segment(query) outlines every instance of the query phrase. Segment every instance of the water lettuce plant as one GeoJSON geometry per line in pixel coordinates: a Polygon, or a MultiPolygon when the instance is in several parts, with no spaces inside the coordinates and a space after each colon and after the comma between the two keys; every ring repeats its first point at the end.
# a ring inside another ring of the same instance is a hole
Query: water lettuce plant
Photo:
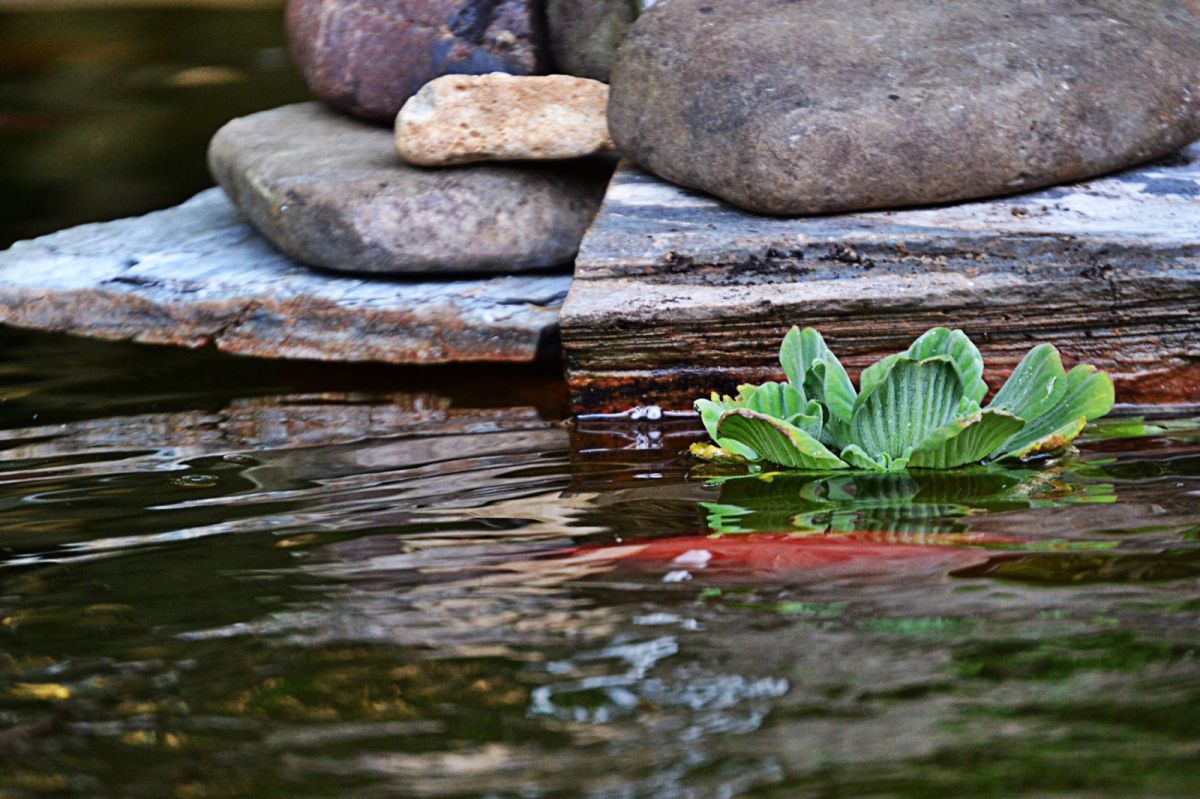
{"type": "Polygon", "coordinates": [[[988,405],[981,405],[989,389],[983,379],[984,365],[980,351],[961,330],[933,328],[918,338],[906,351],[885,357],[862,372],[857,391],[844,368],[816,330],[793,328],[784,339],[779,358],[788,381],[739,386],[737,397],[713,395],[694,404],[716,445],[694,445],[693,453],[708,460],[739,460],[813,471],[856,470],[891,472],[912,469],[949,469],[987,461],[1023,459],[1064,448],[1081,433],[1087,422],[1108,414],[1115,400],[1111,378],[1088,364],[1066,371],[1054,346],[1042,344],[1030,351],[988,405]]]}

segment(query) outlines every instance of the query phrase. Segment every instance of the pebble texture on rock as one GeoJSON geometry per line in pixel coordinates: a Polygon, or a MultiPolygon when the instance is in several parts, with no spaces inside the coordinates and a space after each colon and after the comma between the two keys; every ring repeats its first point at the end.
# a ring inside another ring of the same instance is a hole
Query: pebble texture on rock
{"type": "Polygon", "coordinates": [[[407,165],[396,155],[392,132],[336,114],[315,103],[288,106],[234,120],[217,132],[209,151],[210,170],[237,207],[283,251],[302,263],[342,271],[403,274],[517,272],[570,266],[584,232],[598,208],[611,167],[590,162],[538,165],[482,165],[432,171],[407,165]]]}
{"type": "Polygon", "coordinates": [[[547,31],[551,52],[557,69],[566,73],[608,82],[617,50],[635,19],[639,0],[546,0],[547,31]]]}
{"type": "Polygon", "coordinates": [[[1120,403],[1200,403],[1200,184],[1200,143],[1165,161],[1090,182],[1015,197],[936,208],[787,219],[749,214],[702,194],[679,188],[633,167],[620,168],[577,259],[576,276],[561,316],[562,338],[576,412],[618,411],[649,403],[680,411],[715,388],[731,392],[737,384],[779,379],[778,343],[791,325],[818,327],[852,372],[905,347],[930,326],[962,327],[979,345],[988,363],[988,379],[1003,380],[1029,348],[1046,341],[1059,347],[1067,361],[1093,363],[1113,374],[1120,403]]]}
{"type": "Polygon", "coordinates": [[[604,153],[614,149],[607,127],[608,86],[597,81],[564,75],[522,78],[495,72],[486,76],[447,76],[433,80],[405,104],[396,121],[396,147],[400,155],[412,165],[440,166],[490,161],[571,159],[604,153]]]}
{"type": "Polygon", "coordinates": [[[1200,136],[1200,23],[1175,0],[992,0],[986,3],[957,0],[671,0],[646,11],[627,36],[613,72],[609,123],[620,151],[651,171],[678,184],[707,191],[744,208],[767,214],[794,215],[939,203],[1007,194],[1091,177],[1167,154],[1200,136]]]}
{"type": "Polygon", "coordinates": [[[543,69],[541,17],[536,3],[526,0],[288,0],[286,23],[291,55],[315,95],[339,109],[361,117],[391,124],[404,102],[430,80],[441,75],[459,73],[478,74],[500,71],[526,75],[543,69]]]}
{"type": "Polygon", "coordinates": [[[312,272],[279,253],[242,218],[219,189],[208,190],[179,207],[141,217],[78,227],[15,245],[0,254],[0,322],[13,326],[105,339],[199,347],[258,357],[421,364],[486,361],[528,362],[557,353],[557,310],[570,284],[570,276],[514,276],[489,279],[391,282],[312,272]]]}

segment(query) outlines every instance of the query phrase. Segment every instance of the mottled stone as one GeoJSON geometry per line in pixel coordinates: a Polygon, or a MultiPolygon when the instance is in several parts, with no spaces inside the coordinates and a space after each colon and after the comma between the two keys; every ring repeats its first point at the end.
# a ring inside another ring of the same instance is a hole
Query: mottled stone
{"type": "Polygon", "coordinates": [[[601,212],[582,246],[560,325],[574,407],[579,412],[618,411],[637,405],[659,405],[668,410],[688,410],[694,398],[745,383],[779,378],[778,345],[791,325],[811,325],[822,331],[853,374],[884,355],[903,349],[924,330],[941,325],[963,328],[979,345],[988,363],[987,378],[1002,381],[1030,348],[1045,341],[1060,347],[1068,363],[1091,362],[1113,374],[1119,403],[1200,403],[1200,180],[1199,143],[1172,159],[1092,182],[1022,196],[939,208],[788,219],[752,215],[706,196],[671,185],[631,166],[618,169],[601,212]]]}
{"type": "Polygon", "coordinates": [[[570,276],[517,276],[473,280],[379,281],[315,272],[291,261],[255,232],[216,188],[178,207],[141,217],[75,228],[16,245],[0,254],[0,324],[104,339],[215,348],[229,353],[275,358],[424,364],[483,361],[530,362],[557,354],[557,310],[571,282],[570,276]]]}
{"type": "Polygon", "coordinates": [[[405,160],[415,165],[440,166],[486,161],[547,160],[584,157],[611,151],[614,147],[607,128],[608,86],[598,81],[563,75],[523,78],[495,72],[486,76],[446,76],[432,81],[406,103],[396,120],[396,149],[405,160]]]}
{"type": "Polygon", "coordinates": [[[391,123],[405,101],[431,79],[445,74],[479,74],[497,71],[528,75],[543,70],[540,21],[537,4],[526,0],[288,0],[286,24],[292,57],[312,90],[320,98],[342,110],[367,119],[391,123]]]}
{"type": "Polygon", "coordinates": [[[788,215],[921,205],[1008,194],[1091,177],[1168,154],[1200,136],[1200,23],[1175,0],[994,0],[985,3],[956,0],[672,0],[648,10],[627,36],[613,73],[609,123],[620,151],[656,174],[681,185],[704,190],[754,212],[788,215]]]}
{"type": "Polygon", "coordinates": [[[338,115],[314,103],[287,106],[229,122],[215,137],[208,153],[212,173],[237,207],[280,249],[302,263],[342,271],[403,274],[516,272],[569,266],[602,197],[610,166],[587,162],[540,165],[480,165],[447,170],[427,170],[407,165],[396,155],[391,132],[338,115]]]}
{"type": "Polygon", "coordinates": [[[569,74],[605,81],[609,80],[611,69],[617,50],[637,16],[638,0],[546,0],[547,35],[556,68],[569,74]]]}

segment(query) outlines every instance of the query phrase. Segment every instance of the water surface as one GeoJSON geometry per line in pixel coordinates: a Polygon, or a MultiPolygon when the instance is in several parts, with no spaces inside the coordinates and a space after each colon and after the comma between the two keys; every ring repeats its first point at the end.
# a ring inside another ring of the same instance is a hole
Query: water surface
{"type": "Polygon", "coordinates": [[[552,373],[424,372],[291,366],[7,333],[0,376],[0,796],[155,797],[613,797],[1095,795],[1195,796],[1200,772],[1200,420],[1110,421],[1093,431],[1076,455],[1023,468],[955,476],[770,478],[697,470],[681,450],[699,434],[689,421],[562,423],[562,390],[552,373]]]}

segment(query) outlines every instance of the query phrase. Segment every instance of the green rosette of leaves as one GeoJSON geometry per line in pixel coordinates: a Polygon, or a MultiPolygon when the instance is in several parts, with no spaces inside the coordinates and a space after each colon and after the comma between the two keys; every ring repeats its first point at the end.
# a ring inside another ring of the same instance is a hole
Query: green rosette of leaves
{"type": "Polygon", "coordinates": [[[808,471],[855,470],[893,472],[909,469],[947,469],[1003,459],[1027,459],[1035,455],[1065,449],[1089,423],[1112,410],[1115,394],[1110,376],[1086,364],[1067,372],[1055,347],[1043,344],[1029,352],[987,407],[981,405],[987,393],[982,355],[962,331],[935,327],[921,336],[904,352],[888,356],[863,371],[857,391],[844,368],[816,330],[793,328],[783,341],[779,357],[788,382],[739,387],[737,396],[717,396],[694,403],[716,445],[694,445],[693,454],[706,460],[761,463],[808,471]]]}

